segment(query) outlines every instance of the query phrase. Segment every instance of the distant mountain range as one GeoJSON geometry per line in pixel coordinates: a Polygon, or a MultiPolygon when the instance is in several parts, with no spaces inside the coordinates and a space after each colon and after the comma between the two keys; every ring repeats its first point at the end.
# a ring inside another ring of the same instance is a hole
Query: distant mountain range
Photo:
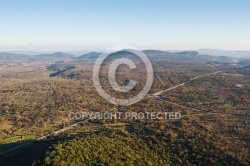
{"type": "Polygon", "coordinates": [[[205,54],[217,56],[227,56],[241,58],[250,58],[250,51],[236,50],[229,50],[231,51],[227,50],[213,49],[200,49],[196,51],[199,52],[201,54],[205,54]]]}
{"type": "MultiPolygon", "coordinates": [[[[236,55],[235,56],[228,56],[224,55],[230,52],[225,52],[221,50],[216,50],[202,49],[204,50],[194,51],[170,52],[158,50],[144,50],[143,52],[150,58],[156,58],[160,59],[163,58],[167,59],[184,60],[189,60],[210,61],[215,61],[229,63],[236,63],[241,61],[245,61],[245,58],[240,58],[234,57],[236,56],[237,51],[233,54],[231,51],[229,55],[236,55]],[[218,54],[217,56],[213,55],[210,55],[213,54],[218,54]]],[[[57,52],[49,54],[29,55],[22,54],[6,53],[0,52],[0,62],[4,62],[25,61],[50,61],[54,62],[59,61],[78,61],[93,60],[97,58],[101,53],[97,52],[91,52],[77,57],[71,54],[62,52],[57,52]]],[[[118,52],[113,53],[109,56],[120,57],[122,57],[127,55],[131,55],[131,53],[124,51],[120,51],[118,52]]],[[[246,55],[247,55],[247,52],[241,52],[246,55]]],[[[250,55],[249,58],[250,60],[250,55]]]]}
{"type": "MultiPolygon", "coordinates": [[[[232,57],[228,56],[215,56],[207,54],[202,54],[197,51],[182,51],[184,52],[180,52],[172,53],[170,57],[168,58],[172,59],[187,60],[192,60],[209,61],[215,61],[227,63],[235,63],[239,61],[239,58],[232,57]]],[[[170,53],[162,53],[163,55],[166,54],[168,54],[164,56],[170,55],[170,53]]],[[[147,52],[146,53],[147,55],[147,52]]]]}
{"type": "Polygon", "coordinates": [[[51,54],[47,54],[31,55],[20,54],[10,53],[0,52],[0,62],[7,62],[12,63],[10,62],[29,61],[38,61],[36,60],[45,61],[57,61],[66,60],[70,60],[74,58],[75,58],[75,56],[67,53],[60,52],[56,52],[51,54]]]}
{"type": "MultiPolygon", "coordinates": [[[[150,58],[166,59],[185,60],[191,60],[210,61],[216,61],[228,63],[234,63],[238,62],[238,58],[225,56],[215,56],[203,54],[199,54],[198,52],[194,51],[173,52],[169,52],[157,50],[144,50],[143,52],[150,58]]],[[[101,54],[96,52],[90,52],[92,53],[85,54],[81,56],[76,58],[76,59],[81,60],[86,60],[95,59],[101,54]]],[[[120,51],[111,54],[108,56],[112,56],[118,58],[131,55],[131,53],[124,51],[120,51]]]]}
{"type": "Polygon", "coordinates": [[[43,54],[32,56],[36,59],[43,60],[63,60],[67,59],[66,60],[74,58],[74,55],[66,53],[60,52],[54,52],[56,53],[48,54],[43,54]]]}
{"type": "Polygon", "coordinates": [[[2,54],[0,51],[0,62],[7,61],[12,61],[16,60],[19,61],[23,61],[28,59],[32,59],[32,57],[28,55],[22,54],[5,53],[3,52],[2,54]]]}

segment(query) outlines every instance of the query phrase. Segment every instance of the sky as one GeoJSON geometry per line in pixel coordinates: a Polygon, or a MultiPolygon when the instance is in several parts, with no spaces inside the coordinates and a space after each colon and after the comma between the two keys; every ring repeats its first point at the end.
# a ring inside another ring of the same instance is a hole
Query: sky
{"type": "Polygon", "coordinates": [[[10,51],[33,50],[41,51],[90,50],[95,50],[105,49],[114,45],[123,44],[131,45],[140,49],[184,50],[192,50],[204,48],[231,50],[250,50],[250,0],[147,0],[21,0],[0,0],[0,51],[10,51]]]}

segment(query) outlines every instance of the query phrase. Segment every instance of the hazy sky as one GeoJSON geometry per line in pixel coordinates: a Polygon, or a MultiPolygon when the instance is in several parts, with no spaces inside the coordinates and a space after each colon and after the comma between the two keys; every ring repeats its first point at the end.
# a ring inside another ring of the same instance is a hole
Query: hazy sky
{"type": "Polygon", "coordinates": [[[188,49],[211,48],[237,50],[250,50],[250,0],[138,0],[0,0],[0,51],[29,50],[79,50],[104,49],[116,44],[128,44],[143,49],[149,48],[154,49],[164,49],[168,50],[181,49],[181,50],[188,49]]]}

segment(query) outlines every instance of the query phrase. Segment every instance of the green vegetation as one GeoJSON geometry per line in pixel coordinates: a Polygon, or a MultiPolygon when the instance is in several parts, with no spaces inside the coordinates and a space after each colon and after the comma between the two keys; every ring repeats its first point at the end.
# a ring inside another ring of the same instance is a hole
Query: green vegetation
{"type": "Polygon", "coordinates": [[[7,92],[11,93],[15,91],[13,90],[11,90],[7,89],[5,90],[0,90],[0,93],[9,93],[7,92]]]}
{"type": "Polygon", "coordinates": [[[60,143],[54,146],[48,157],[46,157],[44,161],[46,165],[139,165],[167,165],[169,162],[169,155],[165,152],[165,148],[158,145],[146,144],[143,140],[139,138],[120,131],[113,130],[109,130],[96,134],[92,134],[88,136],[78,139],[74,139],[70,141],[64,143],[60,143]]]}

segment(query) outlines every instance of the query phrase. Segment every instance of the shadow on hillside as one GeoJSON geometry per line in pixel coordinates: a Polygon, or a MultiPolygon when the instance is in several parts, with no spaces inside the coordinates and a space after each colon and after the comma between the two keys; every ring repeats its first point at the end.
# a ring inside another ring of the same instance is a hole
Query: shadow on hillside
{"type": "Polygon", "coordinates": [[[71,139],[69,138],[60,138],[54,137],[47,140],[36,141],[32,141],[31,143],[27,145],[11,151],[6,152],[6,153],[0,155],[0,165],[7,166],[27,166],[31,165],[36,161],[41,160],[41,161],[46,157],[46,153],[52,145],[57,143],[66,139],[71,139]]]}

